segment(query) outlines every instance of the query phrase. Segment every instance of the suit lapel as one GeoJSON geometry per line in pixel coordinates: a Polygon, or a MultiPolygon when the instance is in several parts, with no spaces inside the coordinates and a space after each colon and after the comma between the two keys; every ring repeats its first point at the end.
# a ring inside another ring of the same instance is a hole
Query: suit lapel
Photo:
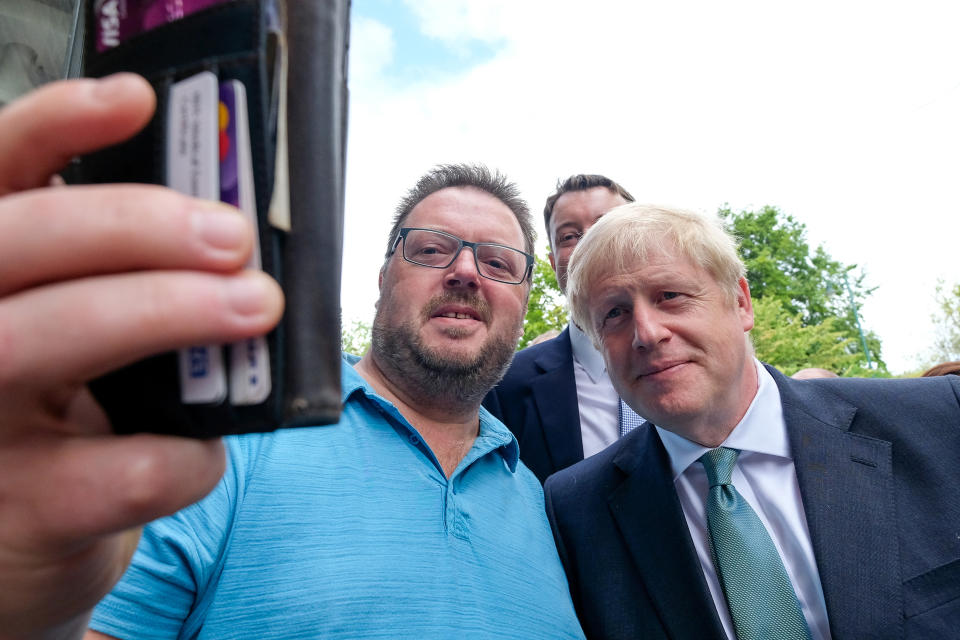
{"type": "Polygon", "coordinates": [[[614,462],[627,476],[612,492],[607,502],[632,559],[639,569],[644,586],[668,636],[682,638],[723,637],[723,632],[705,581],[672,480],[668,457],[653,426],[642,427],[629,435],[624,447],[614,462]]]}
{"type": "Polygon", "coordinates": [[[541,421],[541,426],[548,450],[555,469],[563,468],[583,459],[583,452],[576,384],[572,365],[573,359],[568,327],[556,338],[550,342],[552,349],[545,349],[535,362],[541,373],[530,384],[532,393],[541,421]]]}
{"type": "Polygon", "coordinates": [[[832,635],[836,637],[886,637],[902,625],[901,583],[892,464],[892,446],[889,442],[850,432],[850,426],[857,411],[856,407],[830,393],[823,385],[793,382],[770,368],[778,385],[805,512],[825,598],[832,635]]]}

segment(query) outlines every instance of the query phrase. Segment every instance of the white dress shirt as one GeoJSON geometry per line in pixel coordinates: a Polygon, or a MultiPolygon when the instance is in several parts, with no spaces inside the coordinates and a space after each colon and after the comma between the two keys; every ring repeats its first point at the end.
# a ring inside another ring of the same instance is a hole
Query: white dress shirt
{"type": "MultiPolygon", "coordinates": [[[[732,475],[732,484],[755,511],[769,533],[783,561],[814,639],[825,640],[830,638],[826,607],[787,434],[778,388],[770,375],[756,360],[759,384],[757,394],[743,418],[721,446],[741,450],[732,475]]],[[[736,636],[728,608],[712,559],[705,505],[709,484],[703,465],[697,461],[707,448],[658,427],[658,433],[670,457],[675,485],[708,587],[727,636],[734,640],[736,636]]]]}
{"type": "Polygon", "coordinates": [[[619,398],[611,383],[602,354],[594,348],[589,338],[572,322],[568,325],[572,349],[574,373],[577,391],[582,443],[585,459],[601,451],[618,439],[620,431],[619,398]]]}

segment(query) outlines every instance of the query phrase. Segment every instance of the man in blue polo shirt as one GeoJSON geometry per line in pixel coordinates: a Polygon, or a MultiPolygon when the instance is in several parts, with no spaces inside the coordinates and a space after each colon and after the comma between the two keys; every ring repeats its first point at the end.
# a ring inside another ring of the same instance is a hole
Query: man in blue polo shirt
{"type": "Polygon", "coordinates": [[[147,527],[125,577],[95,610],[88,638],[495,638],[583,638],[543,508],[540,483],[518,460],[518,443],[506,428],[480,407],[481,399],[507,368],[521,332],[530,285],[534,233],[528,211],[514,185],[481,166],[440,166],[424,176],[399,205],[380,275],[380,289],[371,350],[359,361],[345,356],[343,368],[343,415],[339,424],[227,438],[228,471],[207,498],[147,527]]]}

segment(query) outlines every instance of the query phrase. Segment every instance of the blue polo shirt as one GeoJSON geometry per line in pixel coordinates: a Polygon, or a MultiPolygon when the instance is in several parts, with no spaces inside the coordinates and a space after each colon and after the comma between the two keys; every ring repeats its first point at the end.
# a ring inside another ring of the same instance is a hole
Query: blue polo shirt
{"type": "Polygon", "coordinates": [[[227,438],[228,467],[220,483],[205,500],[147,526],[131,565],[119,584],[96,608],[90,628],[121,638],[417,638],[505,638],[544,639],[583,638],[545,514],[540,483],[518,460],[518,443],[504,426],[481,408],[479,434],[471,450],[448,481],[431,450],[391,403],[378,396],[345,359],[343,370],[343,416],[338,424],[227,438]]]}

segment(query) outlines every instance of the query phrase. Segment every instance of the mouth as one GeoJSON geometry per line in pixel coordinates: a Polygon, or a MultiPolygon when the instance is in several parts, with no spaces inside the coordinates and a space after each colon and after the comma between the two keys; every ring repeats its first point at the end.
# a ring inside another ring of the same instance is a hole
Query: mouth
{"type": "Polygon", "coordinates": [[[471,313],[453,312],[443,312],[445,313],[438,314],[434,317],[450,318],[461,319],[478,319],[475,314],[471,313]]]}
{"type": "Polygon", "coordinates": [[[491,313],[488,302],[478,295],[473,295],[457,292],[445,292],[429,301],[422,313],[424,320],[440,319],[444,321],[474,321],[489,324],[491,313]]]}
{"type": "Polygon", "coordinates": [[[638,374],[638,379],[669,375],[682,369],[689,361],[670,361],[648,366],[644,371],[638,374]]]}
{"type": "Polygon", "coordinates": [[[457,305],[446,305],[432,312],[430,318],[439,318],[459,320],[470,320],[480,322],[484,321],[481,314],[476,310],[469,306],[457,305]]]}

